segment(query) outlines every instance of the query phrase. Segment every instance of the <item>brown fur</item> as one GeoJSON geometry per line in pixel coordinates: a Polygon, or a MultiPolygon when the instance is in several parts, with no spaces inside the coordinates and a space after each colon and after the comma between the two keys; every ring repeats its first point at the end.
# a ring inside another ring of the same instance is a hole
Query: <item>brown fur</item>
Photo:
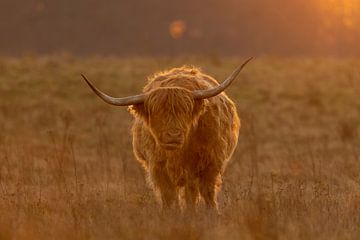
{"type": "Polygon", "coordinates": [[[191,91],[210,88],[218,85],[217,81],[194,68],[182,67],[159,73],[150,78],[143,91],[149,93],[144,103],[130,107],[130,111],[135,115],[135,121],[133,127],[133,143],[134,153],[137,159],[144,167],[148,175],[148,179],[155,191],[159,193],[163,207],[178,206],[179,194],[180,189],[185,189],[186,207],[193,210],[200,194],[209,208],[217,209],[216,193],[221,184],[221,176],[236,146],[240,127],[240,123],[234,103],[223,93],[211,98],[202,100],[194,100],[191,96],[191,91]]]}

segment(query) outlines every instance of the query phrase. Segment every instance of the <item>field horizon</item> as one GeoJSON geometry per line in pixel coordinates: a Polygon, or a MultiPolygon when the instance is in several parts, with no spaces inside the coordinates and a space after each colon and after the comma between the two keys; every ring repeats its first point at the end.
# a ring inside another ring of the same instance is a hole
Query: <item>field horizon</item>
{"type": "Polygon", "coordinates": [[[202,204],[197,214],[190,216],[175,212],[161,212],[151,189],[147,186],[144,172],[133,156],[131,142],[131,126],[133,119],[125,107],[109,106],[95,96],[80,77],[83,73],[103,91],[114,96],[125,96],[140,93],[149,76],[159,71],[192,64],[221,82],[245,59],[233,57],[205,56],[123,58],[113,57],[77,57],[66,55],[10,57],[0,58],[0,239],[215,239],[358,239],[360,235],[360,103],[360,59],[264,57],[255,58],[225,92],[236,103],[242,126],[238,146],[223,176],[223,186],[218,197],[220,216],[210,216],[202,204]]]}

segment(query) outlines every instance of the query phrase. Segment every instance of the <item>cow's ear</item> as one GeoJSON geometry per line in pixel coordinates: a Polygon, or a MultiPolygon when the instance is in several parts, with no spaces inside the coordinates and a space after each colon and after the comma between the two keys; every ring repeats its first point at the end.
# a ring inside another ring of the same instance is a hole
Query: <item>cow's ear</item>
{"type": "Polygon", "coordinates": [[[201,99],[199,100],[195,100],[193,112],[193,115],[197,117],[204,113],[206,109],[206,105],[207,105],[209,101],[206,99],[201,99]]]}
{"type": "Polygon", "coordinates": [[[131,105],[128,107],[128,111],[135,117],[140,117],[146,120],[148,117],[148,115],[143,103],[139,104],[133,105],[131,105]]]}

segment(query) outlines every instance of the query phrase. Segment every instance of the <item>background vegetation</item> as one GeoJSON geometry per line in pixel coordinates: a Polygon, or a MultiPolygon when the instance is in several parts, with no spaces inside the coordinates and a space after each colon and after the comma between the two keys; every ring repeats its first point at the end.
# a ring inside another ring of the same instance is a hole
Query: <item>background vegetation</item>
{"type": "Polygon", "coordinates": [[[360,61],[356,59],[304,58],[256,58],[244,71],[241,76],[226,92],[236,102],[242,121],[242,127],[238,146],[234,156],[225,173],[223,188],[219,196],[221,217],[209,217],[201,207],[198,216],[189,217],[176,213],[162,213],[157,206],[151,190],[147,188],[142,170],[132,155],[130,130],[132,119],[125,108],[108,106],[92,94],[80,77],[83,72],[103,90],[114,95],[123,96],[140,92],[149,74],[162,69],[189,64],[200,66],[202,70],[222,81],[243,59],[210,57],[158,58],[82,58],[63,55],[48,57],[35,57],[30,55],[20,58],[0,58],[0,239],[287,239],[359,239],[360,233],[360,143],[359,130],[360,102],[358,97],[360,92],[360,61]]]}

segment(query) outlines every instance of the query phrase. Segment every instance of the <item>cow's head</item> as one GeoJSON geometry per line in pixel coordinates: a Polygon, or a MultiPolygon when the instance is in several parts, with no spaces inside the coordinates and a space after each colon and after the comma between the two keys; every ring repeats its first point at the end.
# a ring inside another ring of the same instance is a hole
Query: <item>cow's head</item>
{"type": "Polygon", "coordinates": [[[204,110],[207,99],[194,99],[191,91],[183,88],[175,87],[167,87],[165,88],[158,88],[150,92],[145,98],[144,103],[133,105],[130,108],[133,114],[144,119],[146,124],[156,141],[158,145],[167,150],[173,150],[181,148],[185,142],[192,126],[196,124],[199,117],[204,110]]]}
{"type": "Polygon", "coordinates": [[[243,68],[252,58],[250,58],[239,67],[222,83],[218,86],[210,89],[190,91],[184,88],[178,87],[160,87],[143,94],[122,98],[113,98],[103,93],[99,90],[89,81],[82,75],[85,80],[90,87],[101,99],[110,104],[120,106],[130,106],[131,112],[144,120],[151,133],[159,146],[167,150],[175,150],[181,148],[184,144],[191,129],[191,126],[196,125],[200,115],[204,111],[206,103],[206,99],[215,96],[219,94],[227,88],[240,72],[243,68]]]}

